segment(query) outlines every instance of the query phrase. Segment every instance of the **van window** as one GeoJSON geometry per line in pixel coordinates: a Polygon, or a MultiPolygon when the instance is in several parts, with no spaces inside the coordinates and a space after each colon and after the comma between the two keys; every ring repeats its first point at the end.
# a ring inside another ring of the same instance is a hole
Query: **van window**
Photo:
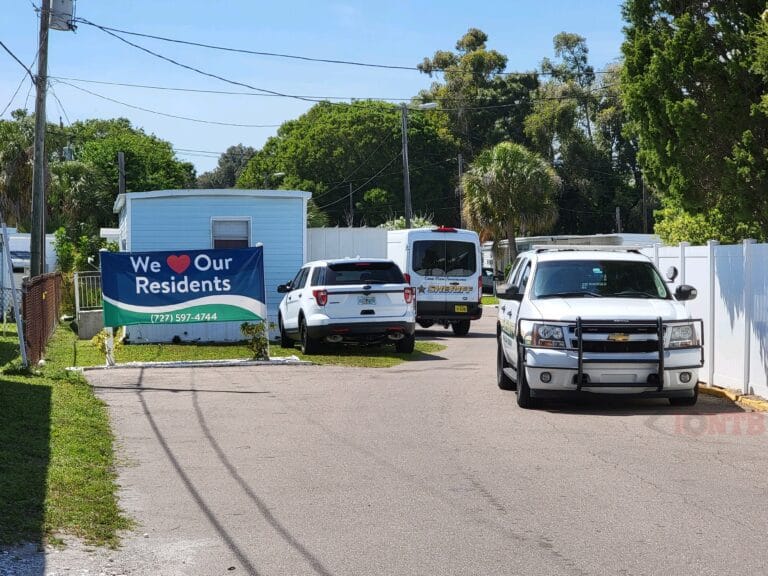
{"type": "Polygon", "coordinates": [[[414,241],[413,248],[413,269],[416,274],[423,276],[441,276],[464,277],[471,276],[477,272],[476,249],[476,244],[469,242],[437,240],[414,241]]]}

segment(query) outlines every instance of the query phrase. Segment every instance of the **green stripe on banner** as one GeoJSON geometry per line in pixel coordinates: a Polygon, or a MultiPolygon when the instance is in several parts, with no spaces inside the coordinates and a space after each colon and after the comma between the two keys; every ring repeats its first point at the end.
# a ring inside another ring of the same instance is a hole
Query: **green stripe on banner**
{"type": "Polygon", "coordinates": [[[224,304],[201,305],[182,308],[168,312],[137,312],[125,310],[108,302],[103,301],[104,325],[108,327],[113,327],[136,324],[179,324],[209,322],[236,321],[263,321],[260,316],[250,311],[240,307],[224,304]]]}

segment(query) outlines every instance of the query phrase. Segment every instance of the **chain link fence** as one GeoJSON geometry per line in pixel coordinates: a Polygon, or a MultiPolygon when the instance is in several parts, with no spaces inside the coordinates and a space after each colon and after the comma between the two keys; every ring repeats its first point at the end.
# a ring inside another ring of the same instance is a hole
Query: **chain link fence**
{"type": "Polygon", "coordinates": [[[23,282],[22,311],[22,316],[24,320],[24,332],[29,364],[35,364],[44,357],[45,347],[57,327],[62,296],[62,281],[61,272],[46,274],[32,278],[25,278],[23,282]]]}

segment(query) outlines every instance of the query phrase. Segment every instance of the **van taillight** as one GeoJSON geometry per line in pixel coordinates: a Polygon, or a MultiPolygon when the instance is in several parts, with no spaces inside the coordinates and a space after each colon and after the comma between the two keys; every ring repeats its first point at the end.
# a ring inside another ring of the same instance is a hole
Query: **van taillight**
{"type": "Polygon", "coordinates": [[[405,282],[409,284],[411,283],[411,278],[410,274],[406,273],[404,275],[405,282]]]}
{"type": "Polygon", "coordinates": [[[415,297],[415,289],[412,287],[406,287],[404,290],[404,296],[405,302],[409,304],[413,302],[415,297]]]}
{"type": "Polygon", "coordinates": [[[328,295],[327,290],[313,290],[313,295],[316,301],[319,306],[326,306],[328,299],[328,295]]]}
{"type": "Polygon", "coordinates": [[[481,274],[478,278],[478,302],[482,302],[482,298],[483,292],[482,288],[483,288],[482,276],[481,274]]]}

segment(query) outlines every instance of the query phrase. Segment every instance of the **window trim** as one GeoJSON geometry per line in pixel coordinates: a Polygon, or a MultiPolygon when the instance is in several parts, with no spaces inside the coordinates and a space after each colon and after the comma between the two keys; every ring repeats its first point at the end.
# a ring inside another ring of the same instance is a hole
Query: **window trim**
{"type": "Polygon", "coordinates": [[[212,216],[210,219],[210,246],[213,250],[215,245],[214,228],[214,222],[231,222],[235,221],[247,223],[247,248],[252,246],[252,216],[212,216]]]}

